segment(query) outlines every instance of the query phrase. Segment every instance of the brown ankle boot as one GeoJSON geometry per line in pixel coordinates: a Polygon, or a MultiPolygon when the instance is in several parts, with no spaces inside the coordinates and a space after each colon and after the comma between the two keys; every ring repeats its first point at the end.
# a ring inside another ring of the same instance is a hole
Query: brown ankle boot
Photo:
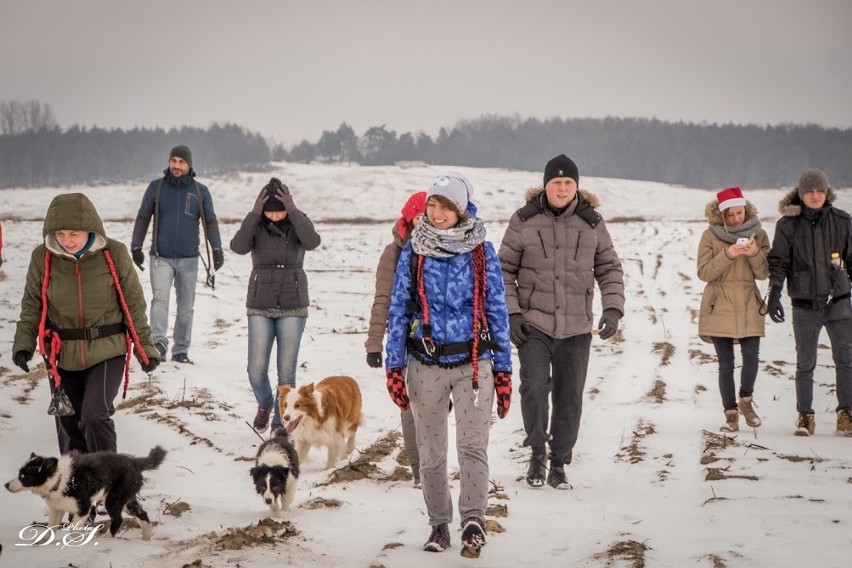
{"type": "Polygon", "coordinates": [[[739,411],[744,417],[746,422],[749,427],[759,427],[761,424],[761,420],[754,409],[757,404],[754,404],[752,395],[747,397],[741,397],[738,405],[739,411]]]}
{"type": "Polygon", "coordinates": [[[721,431],[726,432],[735,432],[739,431],[739,410],[735,409],[725,410],[725,423],[720,429],[721,431]]]}

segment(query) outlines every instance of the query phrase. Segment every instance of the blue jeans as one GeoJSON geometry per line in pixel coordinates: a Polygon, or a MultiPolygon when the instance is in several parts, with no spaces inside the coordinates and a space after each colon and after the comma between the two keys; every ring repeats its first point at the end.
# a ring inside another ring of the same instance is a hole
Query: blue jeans
{"type": "Polygon", "coordinates": [[[168,325],[169,303],[172,285],[175,287],[177,312],[174,325],[172,355],[187,353],[191,342],[195,295],[198,269],[198,257],[172,259],[150,255],[150,276],[153,296],[150,313],[150,324],[152,332],[152,339],[155,344],[160,343],[167,348],[168,344],[167,335],[168,325]]]}
{"type": "Polygon", "coordinates": [[[247,369],[249,381],[259,406],[264,407],[274,406],[274,413],[272,423],[273,428],[280,427],[281,423],[277,399],[277,390],[273,393],[269,379],[269,365],[273,341],[277,341],[277,365],[278,385],[288,385],[295,387],[295,376],[300,342],[306,323],[306,317],[291,317],[273,318],[249,315],[248,320],[248,362],[247,369]]]}

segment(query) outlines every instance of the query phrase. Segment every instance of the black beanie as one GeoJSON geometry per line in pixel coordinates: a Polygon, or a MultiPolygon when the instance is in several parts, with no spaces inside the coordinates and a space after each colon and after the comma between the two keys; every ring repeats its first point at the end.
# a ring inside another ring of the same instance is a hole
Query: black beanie
{"type": "Polygon", "coordinates": [[[278,179],[273,177],[265,187],[268,198],[263,208],[263,212],[276,212],[285,211],[286,209],[284,205],[276,196],[277,190],[287,188],[278,179]]]}
{"type": "Polygon", "coordinates": [[[192,165],[192,154],[190,150],[187,146],[183,145],[178,145],[173,147],[170,153],[169,158],[170,159],[173,157],[178,157],[182,159],[191,167],[192,165]]]}
{"type": "Polygon", "coordinates": [[[559,177],[568,177],[574,179],[579,186],[579,174],[577,165],[569,158],[562,153],[547,162],[544,172],[544,185],[546,186],[551,179],[559,177]]]}

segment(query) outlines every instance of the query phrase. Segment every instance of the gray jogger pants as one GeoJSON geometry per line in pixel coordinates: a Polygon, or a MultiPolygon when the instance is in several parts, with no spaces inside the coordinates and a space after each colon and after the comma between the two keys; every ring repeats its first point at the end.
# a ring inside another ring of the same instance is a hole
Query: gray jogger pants
{"type": "Polygon", "coordinates": [[[424,498],[431,526],[452,522],[453,517],[447,465],[448,445],[448,406],[451,393],[455,411],[457,447],[460,475],[459,511],[462,521],[470,517],[484,518],[488,498],[489,476],[487,449],[494,394],[491,360],[479,360],[479,391],[476,403],[472,386],[472,364],[449,369],[425,365],[413,359],[408,365],[407,387],[416,426],[417,444],[420,456],[420,473],[424,498]]]}

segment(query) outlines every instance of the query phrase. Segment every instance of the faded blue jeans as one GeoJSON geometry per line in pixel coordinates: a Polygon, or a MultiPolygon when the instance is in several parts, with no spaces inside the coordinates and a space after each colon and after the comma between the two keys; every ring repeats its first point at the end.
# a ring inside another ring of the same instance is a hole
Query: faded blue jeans
{"type": "Polygon", "coordinates": [[[288,385],[295,387],[295,376],[300,342],[306,323],[307,317],[286,317],[276,318],[248,315],[248,362],[247,369],[249,381],[259,406],[264,407],[274,406],[272,429],[282,426],[277,401],[277,387],[274,393],[269,380],[269,365],[273,342],[277,342],[277,385],[288,385]]]}
{"type": "Polygon", "coordinates": [[[172,285],[175,287],[177,308],[173,333],[174,344],[172,348],[172,355],[188,352],[191,341],[198,267],[198,257],[172,259],[150,255],[150,276],[153,296],[150,313],[150,323],[154,345],[160,343],[167,348],[168,344],[167,336],[168,326],[169,303],[172,285]]]}

